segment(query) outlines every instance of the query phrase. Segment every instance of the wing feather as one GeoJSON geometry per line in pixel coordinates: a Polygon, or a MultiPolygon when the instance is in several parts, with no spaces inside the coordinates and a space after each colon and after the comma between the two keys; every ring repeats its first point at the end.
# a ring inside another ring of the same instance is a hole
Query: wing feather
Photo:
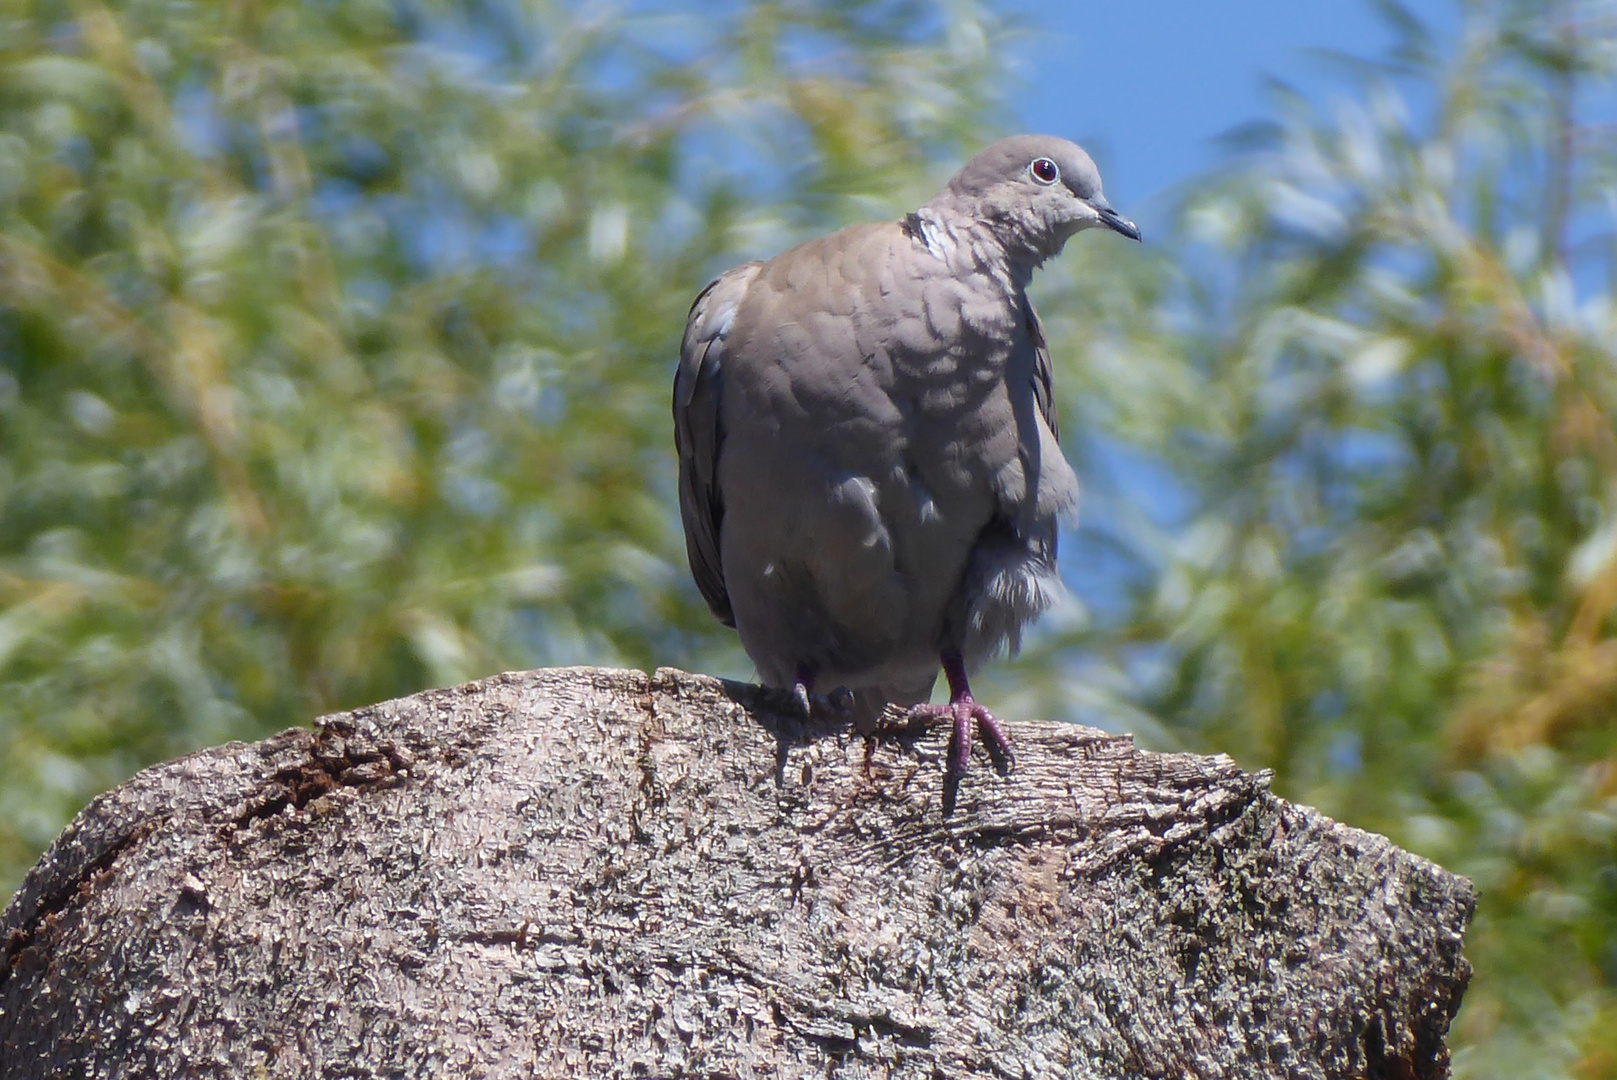
{"type": "Polygon", "coordinates": [[[1059,443],[1060,431],[1054,403],[1052,361],[1041,323],[1030,301],[1025,301],[1026,326],[1035,349],[1034,393],[1041,416],[1059,443]]]}
{"type": "Polygon", "coordinates": [[[735,625],[722,567],[719,538],[725,508],[717,481],[718,461],[724,439],[720,413],[724,344],[736,312],[761,263],[750,263],[735,268],[716,278],[696,298],[689,313],[673,389],[673,413],[679,472],[679,499],[689,564],[698,588],[715,616],[727,627],[735,625]]]}
{"type": "MultiPolygon", "coordinates": [[[[1047,426],[1058,448],[1060,441],[1060,433],[1053,392],[1053,366],[1051,356],[1041,323],[1030,300],[1023,299],[1027,330],[1035,351],[1035,361],[1033,375],[1033,389],[1036,405],[1043,423],[1047,426]]],[[[1054,566],[1057,554],[1057,526],[1052,518],[1037,540],[1043,556],[1050,566],[1054,566]]]]}

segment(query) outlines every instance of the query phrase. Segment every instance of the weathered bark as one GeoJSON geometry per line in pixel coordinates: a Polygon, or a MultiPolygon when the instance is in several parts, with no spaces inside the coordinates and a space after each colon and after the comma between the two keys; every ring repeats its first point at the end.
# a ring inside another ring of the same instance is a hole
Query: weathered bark
{"type": "Polygon", "coordinates": [[[684,674],[573,669],[512,674],[339,715],[252,745],[230,744],[151,769],[91,803],[38,864],[0,922],[0,1073],[9,1078],[74,1076],[367,1077],[561,1076],[1440,1077],[1448,1072],[1444,1036],[1469,974],[1459,948],[1474,898],[1469,883],[1376,837],[1283,802],[1225,758],[1139,753],[1129,740],[1067,725],[1010,724],[1019,764],[1007,778],[978,760],[945,813],[942,731],[868,749],[845,732],[805,729],[766,691],[684,674]]]}

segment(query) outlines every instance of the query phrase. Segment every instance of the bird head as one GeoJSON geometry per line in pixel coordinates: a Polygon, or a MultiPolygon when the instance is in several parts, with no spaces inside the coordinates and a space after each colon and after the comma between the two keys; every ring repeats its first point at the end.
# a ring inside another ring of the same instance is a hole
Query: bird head
{"type": "Polygon", "coordinates": [[[1137,241],[1142,237],[1136,225],[1116,212],[1104,197],[1098,172],[1089,155],[1074,143],[1057,137],[1025,135],[998,140],[972,158],[930,205],[979,219],[1003,239],[1030,247],[1041,261],[1056,254],[1070,237],[1087,228],[1104,227],[1137,241]]]}

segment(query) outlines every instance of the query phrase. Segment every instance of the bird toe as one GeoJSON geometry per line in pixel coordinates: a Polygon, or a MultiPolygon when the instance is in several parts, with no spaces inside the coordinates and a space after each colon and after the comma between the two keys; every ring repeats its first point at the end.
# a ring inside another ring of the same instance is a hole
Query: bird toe
{"type": "Polygon", "coordinates": [[[792,689],[793,700],[803,720],[808,721],[814,719],[814,704],[813,699],[806,684],[802,682],[796,682],[792,689]]]}

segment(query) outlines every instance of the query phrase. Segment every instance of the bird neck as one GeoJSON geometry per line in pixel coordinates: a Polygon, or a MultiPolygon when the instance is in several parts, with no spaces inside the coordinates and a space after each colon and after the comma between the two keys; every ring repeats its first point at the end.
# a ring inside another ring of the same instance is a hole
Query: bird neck
{"type": "Polygon", "coordinates": [[[905,218],[906,228],[935,256],[957,274],[984,273],[1001,284],[1009,294],[1018,295],[1024,290],[1036,268],[1048,257],[1033,240],[1015,229],[1009,229],[990,223],[950,205],[940,205],[942,195],[905,218]]]}

